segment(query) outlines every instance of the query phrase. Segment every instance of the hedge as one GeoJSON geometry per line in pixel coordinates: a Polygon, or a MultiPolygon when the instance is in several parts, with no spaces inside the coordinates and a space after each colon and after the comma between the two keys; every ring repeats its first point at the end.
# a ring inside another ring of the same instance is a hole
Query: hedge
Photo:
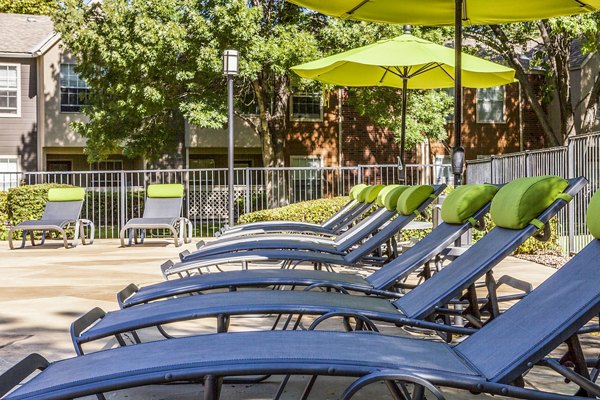
{"type": "Polygon", "coordinates": [[[240,224],[264,221],[272,221],[279,220],[301,222],[306,222],[319,224],[325,221],[342,208],[349,202],[349,197],[342,196],[329,199],[320,199],[301,202],[278,208],[257,211],[241,215],[238,222],[240,224]]]}
{"type": "Polygon", "coordinates": [[[8,228],[7,226],[8,222],[8,204],[7,200],[8,194],[7,192],[0,192],[0,240],[7,240],[8,228]]]}

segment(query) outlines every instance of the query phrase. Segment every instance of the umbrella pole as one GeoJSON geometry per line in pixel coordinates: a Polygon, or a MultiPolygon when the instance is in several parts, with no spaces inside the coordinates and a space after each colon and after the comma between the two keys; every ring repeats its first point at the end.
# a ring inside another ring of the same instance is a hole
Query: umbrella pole
{"type": "Polygon", "coordinates": [[[405,78],[403,79],[402,96],[402,109],[401,132],[400,155],[400,163],[405,174],[406,173],[405,168],[406,164],[405,163],[405,147],[406,125],[407,101],[407,79],[405,78]]]}
{"type": "Polygon", "coordinates": [[[455,83],[454,116],[454,145],[452,157],[452,165],[454,177],[454,185],[459,187],[462,183],[462,176],[464,168],[464,149],[461,145],[462,109],[462,59],[461,55],[462,51],[462,20],[463,4],[464,0],[455,0],[455,83]]]}

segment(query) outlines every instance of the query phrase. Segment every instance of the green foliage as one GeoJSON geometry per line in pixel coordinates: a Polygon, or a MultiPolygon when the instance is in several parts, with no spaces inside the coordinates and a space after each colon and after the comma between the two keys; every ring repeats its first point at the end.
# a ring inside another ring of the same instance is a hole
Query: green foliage
{"type": "Polygon", "coordinates": [[[30,14],[41,15],[51,15],[57,9],[57,4],[56,0],[0,0],[0,13],[30,14]]]}
{"type": "Polygon", "coordinates": [[[272,209],[258,211],[241,215],[239,219],[239,224],[263,221],[276,221],[278,220],[300,222],[306,222],[320,224],[329,218],[343,207],[349,201],[348,197],[343,196],[329,199],[323,199],[313,200],[296,203],[283,207],[272,209]]]}
{"type": "Polygon", "coordinates": [[[8,228],[7,230],[8,218],[8,202],[7,200],[8,196],[8,192],[0,192],[0,240],[4,240],[7,238],[8,228]]]}
{"type": "MultiPolygon", "coordinates": [[[[406,149],[410,148],[429,139],[436,141],[447,139],[446,118],[452,111],[454,102],[452,97],[444,91],[434,90],[409,90],[408,95],[406,121],[406,149]]],[[[367,115],[377,126],[389,129],[396,134],[396,140],[400,142],[401,134],[402,112],[402,100],[401,93],[398,89],[382,87],[374,87],[370,88],[358,88],[352,89],[352,94],[349,101],[361,115],[367,115]]]]}

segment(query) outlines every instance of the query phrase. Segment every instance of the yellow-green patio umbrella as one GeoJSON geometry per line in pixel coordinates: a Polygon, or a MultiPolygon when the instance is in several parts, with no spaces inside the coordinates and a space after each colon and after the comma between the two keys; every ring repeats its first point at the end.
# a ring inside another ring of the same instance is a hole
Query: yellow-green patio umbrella
{"type": "Polygon", "coordinates": [[[460,178],[464,164],[464,151],[460,145],[461,111],[462,107],[461,88],[462,84],[461,75],[462,25],[495,24],[543,19],[560,16],[573,15],[600,10],[600,0],[437,0],[416,1],[412,0],[287,0],[299,5],[328,15],[346,19],[353,19],[389,23],[427,25],[455,25],[455,53],[457,69],[455,71],[455,116],[454,131],[455,147],[453,153],[453,168],[455,176],[455,183],[460,184],[460,178]]]}
{"type": "MultiPolygon", "coordinates": [[[[392,39],[382,40],[375,43],[293,67],[291,69],[303,78],[315,79],[325,83],[344,86],[381,86],[402,88],[402,123],[400,160],[404,166],[404,154],[406,107],[406,89],[426,89],[454,87],[455,64],[454,49],[449,48],[409,34],[405,34],[392,39]]],[[[462,54],[462,71],[463,85],[467,87],[482,88],[504,85],[513,82],[515,71],[508,67],[466,54],[462,54]]]]}

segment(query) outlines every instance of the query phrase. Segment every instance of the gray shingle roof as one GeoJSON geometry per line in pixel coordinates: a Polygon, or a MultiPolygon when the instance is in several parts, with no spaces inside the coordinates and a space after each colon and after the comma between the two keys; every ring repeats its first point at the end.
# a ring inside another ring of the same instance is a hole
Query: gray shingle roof
{"type": "Polygon", "coordinates": [[[54,36],[53,24],[51,18],[47,16],[15,14],[4,14],[0,13],[0,53],[13,53],[17,55],[32,54],[45,44],[50,39],[54,36]]]}

